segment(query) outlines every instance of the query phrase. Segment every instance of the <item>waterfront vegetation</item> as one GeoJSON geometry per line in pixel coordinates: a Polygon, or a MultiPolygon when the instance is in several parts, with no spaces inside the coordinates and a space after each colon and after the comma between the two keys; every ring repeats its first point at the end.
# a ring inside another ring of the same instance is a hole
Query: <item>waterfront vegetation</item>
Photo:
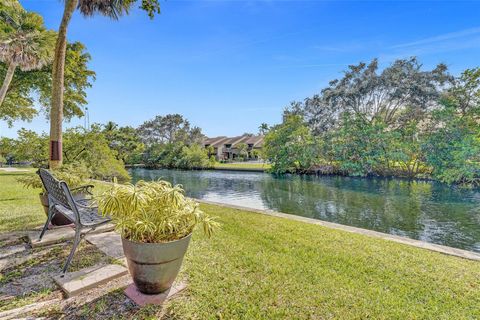
{"type": "MultiPolygon", "coordinates": [[[[167,315],[176,318],[210,318],[233,319],[291,318],[300,319],[323,318],[443,318],[468,319],[480,317],[480,292],[478,285],[480,266],[477,262],[444,255],[384,240],[246,211],[210,205],[201,205],[201,209],[217,219],[223,225],[210,240],[200,232],[195,232],[180,277],[188,281],[188,290],[166,306],[167,315]]],[[[44,223],[45,215],[38,200],[37,191],[23,188],[16,178],[33,174],[33,169],[26,172],[0,172],[0,199],[0,224],[2,231],[25,230],[44,223]]],[[[157,307],[134,308],[126,311],[123,306],[125,298],[119,289],[85,305],[76,307],[77,316],[90,317],[113,316],[131,318],[149,318],[161,313],[157,307]]],[[[57,316],[73,310],[45,310],[44,314],[57,316]]],[[[106,186],[96,182],[97,193],[105,190],[106,186]]],[[[34,298],[27,297],[30,304],[34,298]]]]}
{"type": "Polygon", "coordinates": [[[414,58],[407,60],[398,60],[382,71],[378,71],[378,63],[375,59],[369,64],[362,63],[349,67],[342,78],[333,81],[318,94],[295,103],[285,110],[283,123],[272,127],[265,137],[264,156],[273,164],[272,171],[279,173],[317,171],[321,173],[357,176],[395,176],[411,178],[432,178],[451,184],[461,184],[467,186],[480,186],[480,68],[464,71],[458,78],[448,74],[445,65],[439,65],[431,71],[423,71],[419,62],[414,58]]]}
{"type": "MultiPolygon", "coordinates": [[[[282,123],[270,127],[263,122],[259,127],[259,133],[266,135],[261,157],[271,164],[270,171],[279,174],[288,172],[330,174],[354,176],[387,176],[435,179],[446,183],[474,187],[480,185],[480,68],[468,69],[457,75],[451,74],[444,63],[428,70],[415,58],[394,60],[387,68],[380,69],[378,59],[349,66],[341,78],[333,80],[319,92],[301,101],[293,102],[284,111],[282,123]]],[[[4,79],[0,92],[0,119],[10,125],[16,120],[30,120],[42,111],[51,118],[50,136],[20,129],[17,139],[0,138],[0,162],[30,162],[35,166],[59,166],[63,163],[79,163],[88,167],[93,178],[129,180],[123,164],[143,164],[152,168],[206,169],[218,166],[211,150],[201,147],[205,136],[201,130],[179,114],[160,115],[136,127],[121,127],[112,122],[80,128],[72,128],[63,133],[62,120],[85,115],[86,91],[93,83],[96,73],[87,67],[91,58],[82,43],[67,43],[66,36],[72,13],[76,10],[86,16],[99,13],[115,19],[128,12],[135,1],[129,1],[123,4],[94,5],[87,1],[66,1],[59,33],[45,29],[42,17],[24,10],[17,0],[10,0],[0,5],[3,14],[0,18],[0,78],[4,79]],[[51,159],[47,149],[64,143],[63,150],[58,160],[51,159]]],[[[152,18],[161,9],[157,0],[141,1],[141,7],[152,18]]],[[[247,146],[238,144],[239,155],[245,157],[247,146]]]]}
{"type": "MultiPolygon", "coordinates": [[[[64,135],[64,163],[81,163],[89,168],[92,178],[128,181],[129,176],[123,168],[123,164],[143,164],[150,168],[206,169],[216,168],[247,169],[266,169],[274,173],[302,173],[333,174],[351,176],[379,176],[434,179],[450,184],[474,187],[480,185],[480,68],[465,71],[458,78],[448,74],[445,66],[441,65],[430,71],[422,71],[418,60],[397,60],[393,65],[379,73],[376,61],[351,67],[342,79],[335,80],[319,94],[293,104],[285,110],[282,123],[268,128],[263,123],[259,130],[266,134],[261,156],[269,164],[221,164],[216,161],[213,150],[201,146],[205,137],[200,128],[191,125],[188,120],[178,114],[159,116],[145,122],[137,128],[128,126],[121,127],[111,121],[104,125],[95,124],[88,128],[69,128],[64,135]],[[412,83],[396,83],[396,78],[410,78],[412,83]]],[[[16,139],[0,138],[0,157],[3,161],[32,162],[36,166],[45,166],[48,161],[48,136],[21,128],[16,139]]]]}

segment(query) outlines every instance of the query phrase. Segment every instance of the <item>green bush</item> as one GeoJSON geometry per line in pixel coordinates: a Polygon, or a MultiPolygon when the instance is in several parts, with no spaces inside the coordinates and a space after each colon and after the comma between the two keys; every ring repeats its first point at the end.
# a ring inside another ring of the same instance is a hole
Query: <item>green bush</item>
{"type": "Polygon", "coordinates": [[[206,168],[210,166],[210,161],[206,150],[199,145],[193,144],[195,145],[181,147],[182,149],[178,159],[177,158],[176,166],[177,168],[188,169],[197,169],[206,168]]]}
{"type": "Polygon", "coordinates": [[[208,150],[197,144],[193,144],[188,146],[181,142],[176,143],[156,144],[151,146],[144,155],[145,164],[149,167],[176,168],[183,169],[201,169],[213,167],[216,159],[208,156],[208,150]]]}
{"type": "MultiPolygon", "coordinates": [[[[63,165],[60,169],[50,170],[51,172],[58,180],[66,182],[70,189],[73,189],[80,186],[85,185],[88,181],[91,175],[90,171],[84,163],[73,163],[71,164],[63,165]]],[[[26,175],[16,180],[23,184],[25,188],[43,189],[43,185],[40,178],[37,174],[32,175],[26,175]]]]}
{"type": "Polygon", "coordinates": [[[64,162],[65,164],[82,162],[90,170],[92,178],[110,181],[116,179],[121,182],[129,181],[130,177],[125,168],[122,160],[117,159],[116,155],[116,151],[110,148],[107,140],[101,130],[99,126],[92,126],[91,130],[86,130],[80,127],[68,129],[64,135],[64,162]]]}
{"type": "Polygon", "coordinates": [[[297,115],[292,115],[287,117],[283,123],[272,127],[265,137],[264,150],[264,158],[272,164],[271,171],[275,173],[296,172],[304,172],[314,165],[318,157],[318,146],[308,127],[303,122],[302,118],[297,115]]]}

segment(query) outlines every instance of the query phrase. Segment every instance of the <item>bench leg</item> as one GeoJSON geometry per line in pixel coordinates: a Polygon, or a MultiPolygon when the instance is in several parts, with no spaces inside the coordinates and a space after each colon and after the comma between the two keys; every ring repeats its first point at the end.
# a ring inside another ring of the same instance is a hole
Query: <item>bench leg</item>
{"type": "Polygon", "coordinates": [[[72,249],[63,268],[62,273],[63,273],[62,277],[65,274],[71,261],[73,257],[77,247],[79,244],[81,240],[81,229],[77,227],[76,227],[75,231],[75,235],[72,249]]]}
{"type": "Polygon", "coordinates": [[[39,237],[39,240],[40,242],[45,233],[48,228],[49,225],[55,214],[55,211],[54,213],[53,208],[49,208],[49,210],[47,220],[45,224],[39,237]]]}

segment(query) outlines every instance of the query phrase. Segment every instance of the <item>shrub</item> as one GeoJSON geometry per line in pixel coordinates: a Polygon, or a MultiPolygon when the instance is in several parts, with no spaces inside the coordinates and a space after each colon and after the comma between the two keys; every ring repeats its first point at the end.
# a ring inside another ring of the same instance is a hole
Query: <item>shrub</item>
{"type": "Polygon", "coordinates": [[[130,177],[127,171],[125,170],[123,161],[116,158],[117,152],[109,147],[107,139],[98,126],[92,126],[91,130],[88,131],[80,127],[68,129],[64,135],[64,164],[83,162],[89,168],[92,178],[104,180],[111,180],[116,179],[121,182],[129,181],[130,177]]]}
{"type": "Polygon", "coordinates": [[[288,172],[304,172],[314,165],[318,157],[318,147],[313,136],[311,134],[309,129],[304,123],[302,117],[295,115],[286,117],[283,123],[272,127],[266,136],[263,150],[264,158],[269,161],[272,165],[271,171],[280,174],[288,172]]]}
{"type": "MultiPolygon", "coordinates": [[[[52,174],[59,180],[66,182],[69,188],[72,189],[84,185],[90,177],[91,174],[85,164],[81,163],[76,163],[74,164],[68,164],[63,166],[59,169],[51,170],[52,174]]],[[[39,189],[41,188],[44,192],[42,183],[40,177],[36,174],[22,177],[17,179],[17,181],[23,184],[25,188],[30,188],[39,189]]]]}
{"type": "Polygon", "coordinates": [[[175,166],[178,168],[187,169],[196,169],[205,168],[209,167],[209,163],[210,163],[208,155],[205,149],[198,145],[195,144],[190,146],[184,146],[181,150],[181,152],[175,166]]]}

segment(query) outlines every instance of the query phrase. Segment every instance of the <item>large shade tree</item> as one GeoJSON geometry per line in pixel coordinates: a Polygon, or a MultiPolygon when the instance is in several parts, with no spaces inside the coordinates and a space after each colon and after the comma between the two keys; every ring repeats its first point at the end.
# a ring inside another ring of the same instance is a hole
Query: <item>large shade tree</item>
{"type": "Polygon", "coordinates": [[[157,115],[154,119],[146,121],[138,128],[138,132],[143,142],[148,146],[156,144],[183,143],[188,145],[193,144],[201,144],[205,136],[203,134],[200,128],[195,126],[191,127],[190,122],[181,115],[179,114],[168,114],[164,116],[157,115]]]}
{"type": "MultiPolygon", "coordinates": [[[[0,121],[6,122],[7,126],[12,126],[15,120],[30,121],[42,110],[49,117],[52,86],[52,62],[39,69],[24,71],[17,67],[8,86],[4,86],[5,97],[0,108],[0,121]]],[[[91,57],[81,42],[67,43],[65,66],[64,97],[64,118],[69,121],[72,117],[83,117],[83,107],[86,103],[86,89],[90,87],[95,77],[95,73],[87,67],[91,57]]],[[[0,2],[0,38],[5,40],[11,38],[20,31],[45,31],[42,18],[36,14],[26,12],[17,0],[5,0],[0,2]]],[[[4,62],[0,61],[0,79],[6,79],[9,72],[9,64],[4,62]]],[[[53,59],[54,37],[51,42],[51,57],[53,59]]],[[[56,36],[52,30],[52,35],[56,36]]]]}
{"type": "MultiPolygon", "coordinates": [[[[51,105],[52,77],[52,65],[50,64],[38,70],[24,71],[17,69],[10,84],[4,101],[0,109],[0,121],[6,122],[7,126],[12,126],[15,120],[30,121],[42,111],[49,119],[49,114],[51,105]]],[[[64,89],[64,119],[67,121],[74,117],[80,117],[84,116],[84,107],[87,102],[87,88],[91,87],[92,83],[95,78],[95,72],[89,69],[90,56],[86,50],[85,46],[79,42],[67,44],[64,89]]],[[[8,66],[4,63],[0,62],[0,79],[4,79],[8,70],[8,66]]]]}
{"type": "MultiPolygon", "coordinates": [[[[113,19],[117,19],[124,14],[128,13],[132,6],[138,0],[64,0],[64,11],[60,26],[58,31],[58,35],[55,47],[55,53],[52,74],[52,94],[50,118],[50,157],[49,164],[51,168],[56,168],[62,166],[62,130],[64,95],[64,83],[65,61],[67,41],[67,30],[73,14],[77,8],[84,16],[91,16],[95,14],[101,14],[109,17],[113,19]]],[[[160,12],[160,8],[158,0],[142,0],[140,7],[148,13],[150,17],[160,12]]]]}
{"type": "Polygon", "coordinates": [[[431,70],[422,70],[422,65],[415,57],[408,59],[399,59],[380,71],[377,58],[368,63],[361,63],[349,66],[342,78],[333,80],[318,94],[306,99],[302,102],[293,103],[287,112],[303,115],[315,134],[321,134],[337,126],[346,112],[368,123],[380,121],[393,128],[403,127],[413,120],[423,117],[428,111],[437,106],[440,95],[444,88],[451,84],[453,77],[448,73],[447,68],[444,64],[440,64],[431,70]]]}
{"type": "Polygon", "coordinates": [[[51,63],[53,56],[53,50],[55,39],[55,32],[51,31],[45,29],[42,17],[34,13],[27,12],[14,1],[8,1],[0,6],[0,16],[2,31],[0,35],[0,61],[7,65],[7,69],[3,83],[0,89],[0,109],[2,106],[17,68],[24,71],[38,70],[51,63]]]}

